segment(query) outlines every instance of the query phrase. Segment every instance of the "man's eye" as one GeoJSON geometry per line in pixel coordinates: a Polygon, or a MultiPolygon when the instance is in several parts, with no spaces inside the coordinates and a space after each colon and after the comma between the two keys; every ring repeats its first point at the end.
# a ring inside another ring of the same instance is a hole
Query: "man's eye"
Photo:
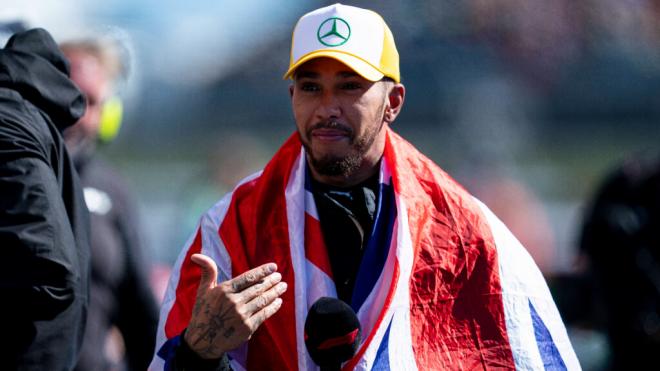
{"type": "Polygon", "coordinates": [[[318,85],[317,84],[309,83],[304,83],[301,85],[301,89],[302,91],[311,92],[319,91],[320,89],[318,85]]]}
{"type": "Polygon", "coordinates": [[[341,85],[342,89],[349,90],[361,89],[361,85],[359,83],[355,82],[347,82],[341,85]]]}

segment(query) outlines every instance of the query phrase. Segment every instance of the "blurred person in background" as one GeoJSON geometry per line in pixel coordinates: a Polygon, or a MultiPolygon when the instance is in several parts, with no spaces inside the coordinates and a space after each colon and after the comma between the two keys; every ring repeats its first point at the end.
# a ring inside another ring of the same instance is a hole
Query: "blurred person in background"
{"type": "MultiPolygon", "coordinates": [[[[346,369],[579,369],[579,365],[544,278],[528,253],[491,211],[390,128],[402,109],[405,93],[399,74],[399,58],[391,31],[380,15],[369,10],[336,4],[307,13],[297,22],[293,33],[289,68],[284,77],[293,79],[289,92],[297,129],[262,170],[242,182],[203,216],[193,236],[177,260],[161,311],[156,352],[151,368],[155,370],[186,369],[211,370],[230,367],[237,369],[315,369],[305,343],[304,321],[310,307],[321,297],[336,297],[349,304],[357,314],[361,327],[356,354],[342,366],[346,369]]],[[[347,341],[335,337],[329,343],[347,341]]]]}
{"type": "Polygon", "coordinates": [[[0,295],[2,302],[0,313],[3,323],[0,341],[0,368],[10,370],[71,370],[76,363],[82,342],[87,312],[89,271],[89,216],[83,200],[83,193],[73,162],[66,149],[60,132],[75,123],[85,112],[85,98],[69,78],[69,66],[50,34],[42,29],[33,29],[13,35],[0,52],[0,249],[0,295]]]}
{"type": "Polygon", "coordinates": [[[595,293],[587,296],[595,298],[595,303],[589,307],[593,310],[585,315],[592,325],[607,334],[611,352],[609,365],[611,370],[639,370],[652,368],[657,362],[657,352],[660,348],[660,156],[650,156],[645,154],[631,157],[605,177],[594,195],[584,220],[580,245],[593,286],[589,289],[595,293]]]}
{"type": "Polygon", "coordinates": [[[80,359],[76,370],[144,370],[148,365],[154,346],[153,338],[157,323],[157,303],[150,285],[149,276],[151,266],[145,256],[135,201],[123,179],[96,151],[100,143],[109,141],[119,128],[121,117],[121,108],[117,95],[117,84],[126,72],[128,67],[122,57],[119,42],[109,37],[95,36],[87,39],[71,40],[59,44],[61,49],[70,63],[72,79],[87,97],[87,110],[84,116],[73,126],[65,131],[65,140],[80,176],[84,191],[85,201],[91,214],[91,240],[92,278],[90,284],[90,302],[87,327],[80,359]]]}

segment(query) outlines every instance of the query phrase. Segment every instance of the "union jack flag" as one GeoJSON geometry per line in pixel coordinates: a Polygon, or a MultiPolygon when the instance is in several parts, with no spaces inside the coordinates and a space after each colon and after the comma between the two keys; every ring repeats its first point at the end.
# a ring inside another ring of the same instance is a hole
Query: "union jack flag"
{"type": "MultiPolygon", "coordinates": [[[[355,356],[343,365],[343,370],[440,370],[510,369],[531,370],[576,370],[580,367],[546,283],[529,254],[487,207],[474,198],[436,165],[388,128],[387,141],[380,169],[379,205],[374,227],[359,270],[352,302],[361,324],[363,338],[355,356]]],[[[336,297],[336,291],[312,193],[306,180],[305,150],[294,133],[262,171],[245,179],[203,216],[196,231],[176,262],[162,307],[155,355],[150,370],[167,370],[169,361],[191,316],[201,271],[189,258],[196,252],[213,258],[219,267],[219,280],[224,281],[267,262],[275,262],[289,288],[282,296],[283,304],[280,310],[260,327],[248,342],[228,354],[233,370],[317,370],[306,350],[304,340],[304,323],[308,309],[320,296],[336,297]]]]}

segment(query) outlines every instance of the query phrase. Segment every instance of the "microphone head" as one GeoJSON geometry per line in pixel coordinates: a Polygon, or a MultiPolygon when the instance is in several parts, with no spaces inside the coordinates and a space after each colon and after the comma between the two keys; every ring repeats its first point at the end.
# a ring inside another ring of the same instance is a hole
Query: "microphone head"
{"type": "Polygon", "coordinates": [[[346,303],[336,298],[322,297],[313,304],[308,313],[305,323],[305,343],[312,360],[321,367],[338,367],[344,362],[352,358],[361,342],[361,330],[359,321],[353,309],[346,303]]]}

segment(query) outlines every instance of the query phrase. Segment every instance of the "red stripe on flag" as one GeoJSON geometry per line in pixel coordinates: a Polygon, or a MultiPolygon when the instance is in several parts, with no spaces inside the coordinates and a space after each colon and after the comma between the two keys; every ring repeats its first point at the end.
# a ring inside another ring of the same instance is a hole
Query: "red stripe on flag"
{"type": "Polygon", "coordinates": [[[411,332],[418,369],[487,369],[492,368],[515,369],[514,359],[507,334],[496,247],[489,227],[477,204],[465,190],[448,175],[395,133],[390,131],[385,151],[385,157],[392,172],[395,190],[404,200],[408,209],[408,220],[415,256],[410,284],[411,310],[411,332]]]}
{"type": "Polygon", "coordinates": [[[332,272],[323,237],[320,222],[309,214],[305,213],[305,254],[307,259],[332,279],[333,277],[332,272]]]}
{"type": "Polygon", "coordinates": [[[193,254],[201,252],[201,229],[198,228],[196,235],[186,254],[186,256],[181,266],[179,279],[175,293],[175,300],[173,305],[169,312],[165,326],[165,334],[168,339],[178,336],[187,326],[191,316],[201,275],[201,268],[196,264],[192,262],[190,258],[193,254]]]}
{"type": "Polygon", "coordinates": [[[230,206],[219,230],[220,236],[232,260],[232,275],[236,276],[248,270],[269,262],[275,262],[282,277],[282,281],[288,283],[288,289],[281,297],[283,301],[280,310],[261,325],[248,342],[247,369],[281,369],[294,370],[298,368],[295,309],[295,285],[293,267],[290,254],[289,229],[286,210],[285,190],[291,171],[300,152],[300,143],[295,133],[264,169],[260,177],[236,189],[230,206]]]}

